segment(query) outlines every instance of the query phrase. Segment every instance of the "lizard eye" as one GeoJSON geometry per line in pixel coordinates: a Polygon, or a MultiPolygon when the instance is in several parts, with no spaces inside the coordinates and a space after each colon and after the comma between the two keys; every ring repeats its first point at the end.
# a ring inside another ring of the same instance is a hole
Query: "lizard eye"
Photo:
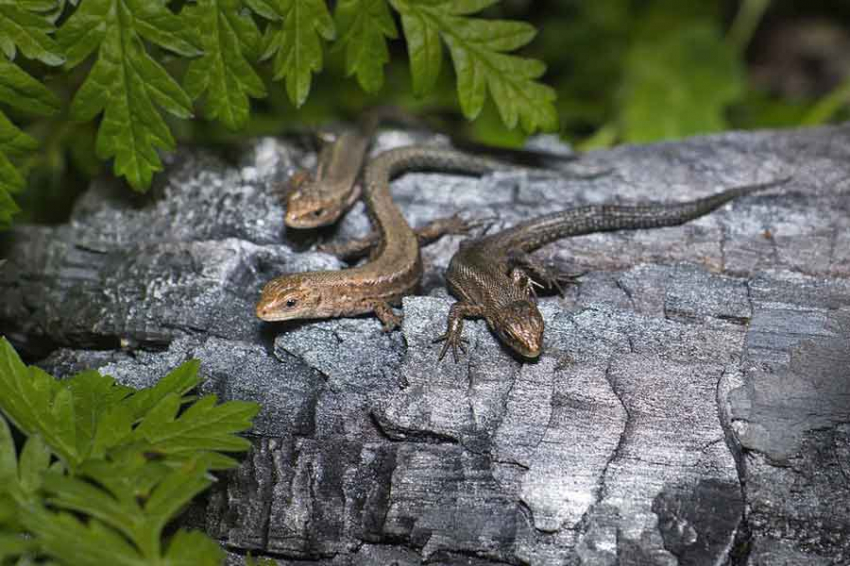
{"type": "Polygon", "coordinates": [[[297,303],[298,302],[294,299],[288,299],[286,302],[286,306],[289,307],[294,307],[297,303]]]}
{"type": "Polygon", "coordinates": [[[312,215],[315,217],[319,217],[324,213],[324,209],[320,209],[322,208],[312,211],[312,215]]]}

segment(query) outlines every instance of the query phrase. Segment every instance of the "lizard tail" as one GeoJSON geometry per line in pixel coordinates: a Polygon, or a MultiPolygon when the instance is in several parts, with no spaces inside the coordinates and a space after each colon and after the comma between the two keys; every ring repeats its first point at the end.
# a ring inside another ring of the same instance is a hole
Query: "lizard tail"
{"type": "Polygon", "coordinates": [[[494,240],[498,245],[521,249],[528,252],[561,238],[610,231],[646,229],[680,225],[710,213],[724,204],[737,198],[779,186],[788,182],[791,176],[765,183],[735,187],[710,196],[682,203],[630,205],[592,205],[567,209],[524,222],[502,232],[486,237],[494,240]]]}

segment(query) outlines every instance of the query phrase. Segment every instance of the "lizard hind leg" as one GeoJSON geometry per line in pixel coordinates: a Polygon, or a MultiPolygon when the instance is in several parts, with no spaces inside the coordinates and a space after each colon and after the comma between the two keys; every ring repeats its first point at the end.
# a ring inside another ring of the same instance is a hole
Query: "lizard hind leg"
{"type": "Polygon", "coordinates": [[[423,246],[435,241],[445,235],[467,235],[473,228],[483,227],[491,223],[495,217],[488,217],[473,219],[465,219],[457,213],[451,216],[438,218],[420,227],[415,230],[421,246],[423,246]]]}
{"type": "MultiPolygon", "coordinates": [[[[420,246],[425,246],[439,239],[445,235],[462,235],[467,234],[473,229],[487,225],[493,218],[465,219],[456,214],[449,217],[438,218],[414,230],[418,238],[420,246]]],[[[353,239],[340,243],[319,245],[317,249],[323,252],[332,254],[345,261],[355,260],[370,254],[370,259],[374,259],[374,255],[380,242],[380,235],[376,232],[372,232],[363,238],[353,239]]]]}
{"type": "Polygon", "coordinates": [[[385,301],[376,301],[371,305],[374,312],[381,322],[384,331],[387,332],[391,331],[401,325],[404,316],[395,314],[390,304],[385,301]]]}

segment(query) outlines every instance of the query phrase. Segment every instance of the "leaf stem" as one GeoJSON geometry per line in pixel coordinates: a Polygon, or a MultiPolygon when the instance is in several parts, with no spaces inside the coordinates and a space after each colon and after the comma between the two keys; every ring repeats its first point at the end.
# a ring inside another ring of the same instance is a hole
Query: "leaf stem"
{"type": "Polygon", "coordinates": [[[755,31],[762,19],[764,14],[772,0],[743,0],[727,35],[728,42],[740,53],[744,52],[752,39],[755,31]]]}
{"type": "Polygon", "coordinates": [[[821,98],[805,115],[801,121],[801,125],[818,125],[827,122],[843,107],[850,102],[850,76],[834,89],[821,98]]]}

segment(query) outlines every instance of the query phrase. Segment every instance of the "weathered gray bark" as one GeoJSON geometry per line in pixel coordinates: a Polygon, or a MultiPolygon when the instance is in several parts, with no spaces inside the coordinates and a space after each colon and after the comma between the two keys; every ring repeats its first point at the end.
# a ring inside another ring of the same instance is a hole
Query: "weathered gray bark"
{"type": "MultiPolygon", "coordinates": [[[[204,391],[263,404],[254,432],[254,451],[186,519],[202,526],[235,553],[272,554],[283,564],[670,564],[820,565],[850,563],[850,127],[729,135],[599,152],[564,170],[611,171],[592,179],[554,180],[537,175],[504,172],[481,180],[434,174],[410,174],[394,183],[394,193],[412,224],[455,212],[500,217],[502,226],[570,204],[691,199],[726,187],[793,174],[794,181],[781,190],[741,200],[684,227],[589,236],[557,242],[538,253],[571,271],[589,271],[565,296],[540,299],[546,323],[545,353],[537,363],[521,363],[506,352],[482,322],[467,324],[471,353],[460,363],[438,362],[433,338],[442,332],[450,303],[441,276],[460,238],[448,238],[426,249],[424,295],[405,299],[403,331],[385,335],[373,317],[275,325],[260,324],[252,309],[264,281],[285,271],[343,268],[337,259],[309,250],[316,237],[284,231],[281,207],[269,184],[313,159],[288,145],[262,139],[247,151],[238,167],[187,150],[174,159],[151,196],[136,201],[114,183],[98,182],[75,209],[71,223],[53,228],[20,226],[2,238],[8,264],[0,272],[0,326],[16,345],[61,375],[91,364],[134,386],[146,385],[189,356],[203,359],[204,391]]],[[[364,231],[368,222],[359,205],[338,228],[321,235],[341,238],[364,231]]],[[[406,135],[387,133],[380,145],[404,143],[406,135]]]]}

